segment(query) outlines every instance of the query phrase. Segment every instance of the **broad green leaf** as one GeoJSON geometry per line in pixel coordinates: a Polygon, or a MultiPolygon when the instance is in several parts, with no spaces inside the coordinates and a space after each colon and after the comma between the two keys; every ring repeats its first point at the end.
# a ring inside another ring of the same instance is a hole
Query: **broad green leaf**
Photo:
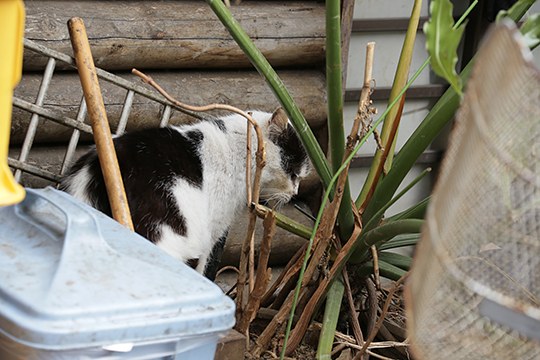
{"type": "Polygon", "coordinates": [[[527,45],[530,49],[534,48],[540,44],[540,14],[537,13],[531,16],[525,21],[520,30],[524,37],[527,45]]]}
{"type": "Polygon", "coordinates": [[[457,50],[465,27],[464,24],[454,29],[454,20],[452,14],[453,4],[448,0],[432,0],[430,8],[431,19],[424,24],[424,32],[426,36],[426,48],[431,57],[431,66],[434,72],[448,81],[454,90],[461,96],[462,91],[462,85],[461,80],[455,69],[456,64],[458,60],[457,50]]]}

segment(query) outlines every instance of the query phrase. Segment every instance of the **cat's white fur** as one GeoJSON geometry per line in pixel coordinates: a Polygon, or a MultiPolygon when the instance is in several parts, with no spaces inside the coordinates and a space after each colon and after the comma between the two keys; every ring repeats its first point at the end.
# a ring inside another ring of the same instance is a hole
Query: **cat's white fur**
{"type": "MultiPolygon", "coordinates": [[[[216,125],[208,122],[201,122],[186,126],[172,128],[182,133],[198,129],[204,136],[199,152],[203,166],[203,179],[202,190],[179,178],[172,188],[172,193],[187,224],[187,237],[175,233],[168,225],[159,225],[161,237],[155,244],[174,257],[184,262],[194,258],[199,259],[196,270],[203,273],[215,242],[226,232],[240,209],[246,205],[245,167],[246,145],[246,119],[236,114],[221,118],[225,124],[226,132],[221,131],[216,125]]],[[[280,148],[268,140],[272,113],[253,111],[252,116],[262,128],[265,140],[266,164],[263,170],[261,182],[261,198],[269,197],[284,203],[297,193],[299,180],[308,174],[310,167],[307,161],[297,180],[293,182],[282,169],[281,164],[280,148]]],[[[84,201],[89,202],[84,190],[88,182],[88,172],[86,166],[72,179],[69,192],[84,201]]],[[[252,130],[252,175],[255,171],[255,150],[257,146],[256,132],[252,130]]]]}

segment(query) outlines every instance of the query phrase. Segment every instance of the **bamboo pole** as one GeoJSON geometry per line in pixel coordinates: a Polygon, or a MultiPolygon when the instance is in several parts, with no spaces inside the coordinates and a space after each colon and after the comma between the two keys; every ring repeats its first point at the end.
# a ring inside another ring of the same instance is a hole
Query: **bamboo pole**
{"type": "Polygon", "coordinates": [[[121,224],[133,230],[133,225],[121,175],[106,113],[96,72],[84,23],[81,18],[73,17],[68,22],[68,28],[82,87],[88,110],[99,160],[101,167],[113,216],[121,224]]]}

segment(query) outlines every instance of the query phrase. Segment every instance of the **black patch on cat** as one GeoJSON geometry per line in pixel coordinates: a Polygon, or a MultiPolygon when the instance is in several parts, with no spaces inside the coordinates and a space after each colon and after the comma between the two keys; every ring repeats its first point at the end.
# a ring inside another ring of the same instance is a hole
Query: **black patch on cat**
{"type": "Polygon", "coordinates": [[[199,262],[199,258],[194,258],[187,260],[186,264],[190,267],[194,269],[198,266],[199,262]]]}
{"type": "MultiPolygon", "coordinates": [[[[198,150],[203,138],[202,132],[195,130],[183,134],[170,128],[143,130],[126,134],[113,140],[116,151],[133,222],[135,226],[135,231],[155,243],[159,235],[159,225],[164,223],[170,226],[175,233],[185,236],[187,232],[185,219],[180,212],[170,190],[175,179],[179,177],[190,182],[194,187],[202,188],[202,164],[198,150]]],[[[78,160],[70,170],[70,174],[77,172],[84,166],[88,166],[90,178],[87,188],[88,195],[94,197],[95,207],[106,214],[112,216],[103,177],[96,152],[93,150],[78,160]]]]}
{"type": "Polygon", "coordinates": [[[227,129],[223,120],[219,119],[215,119],[212,121],[223,133],[227,133],[227,129]]]}
{"type": "Polygon", "coordinates": [[[307,154],[304,147],[292,126],[288,125],[287,128],[278,134],[270,135],[270,138],[273,143],[280,147],[281,164],[285,172],[292,177],[297,176],[299,173],[301,168],[308,158],[307,154]]]}
{"type": "Polygon", "coordinates": [[[210,280],[214,281],[220,266],[222,257],[224,250],[224,248],[228,234],[228,230],[224,232],[224,233],[214,245],[210,254],[207,261],[206,267],[204,270],[204,275],[210,280]]]}

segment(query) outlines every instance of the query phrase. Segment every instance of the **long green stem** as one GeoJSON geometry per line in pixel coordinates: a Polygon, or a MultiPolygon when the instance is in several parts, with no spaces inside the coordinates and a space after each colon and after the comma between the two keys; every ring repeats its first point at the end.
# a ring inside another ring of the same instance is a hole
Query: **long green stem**
{"type": "Polygon", "coordinates": [[[321,149],[315,137],[309,127],[303,115],[287,90],[283,83],[264,56],[234,18],[222,0],[207,0],[207,2],[234,39],[260,74],[264,77],[276,96],[289,115],[290,119],[307,151],[324,185],[327,186],[332,176],[324,154],[321,149]]]}
{"type": "MultiPolygon", "coordinates": [[[[335,173],[340,169],[345,151],[345,136],[343,124],[343,104],[342,79],[343,75],[341,57],[341,0],[326,0],[326,68],[328,103],[328,124],[332,167],[335,173]]],[[[326,305],[317,354],[317,359],[331,359],[331,353],[335,331],[340,310],[341,301],[344,291],[344,284],[340,281],[334,281],[331,285],[326,298],[326,305]]],[[[354,224],[349,183],[347,179],[344,186],[342,200],[338,215],[339,230],[342,241],[348,239],[353,229],[354,224]]]]}
{"type": "MultiPolygon", "coordinates": [[[[326,71],[328,104],[328,125],[330,145],[330,154],[333,172],[337,171],[340,167],[342,162],[345,149],[345,136],[343,124],[343,105],[342,82],[341,43],[341,21],[340,0],[326,0],[326,71]]],[[[349,199],[351,198],[349,185],[347,180],[344,187],[343,200],[339,210],[338,221],[340,224],[340,234],[342,239],[346,239],[352,231],[353,225],[353,217],[351,205],[349,199]]]]}
{"type": "MultiPolygon", "coordinates": [[[[291,233],[299,236],[306,239],[310,238],[312,231],[312,229],[292,219],[281,213],[274,211],[275,222],[277,226],[291,233]]],[[[263,205],[257,204],[255,206],[255,210],[258,216],[264,219],[267,214],[273,210],[263,205]]]]}

